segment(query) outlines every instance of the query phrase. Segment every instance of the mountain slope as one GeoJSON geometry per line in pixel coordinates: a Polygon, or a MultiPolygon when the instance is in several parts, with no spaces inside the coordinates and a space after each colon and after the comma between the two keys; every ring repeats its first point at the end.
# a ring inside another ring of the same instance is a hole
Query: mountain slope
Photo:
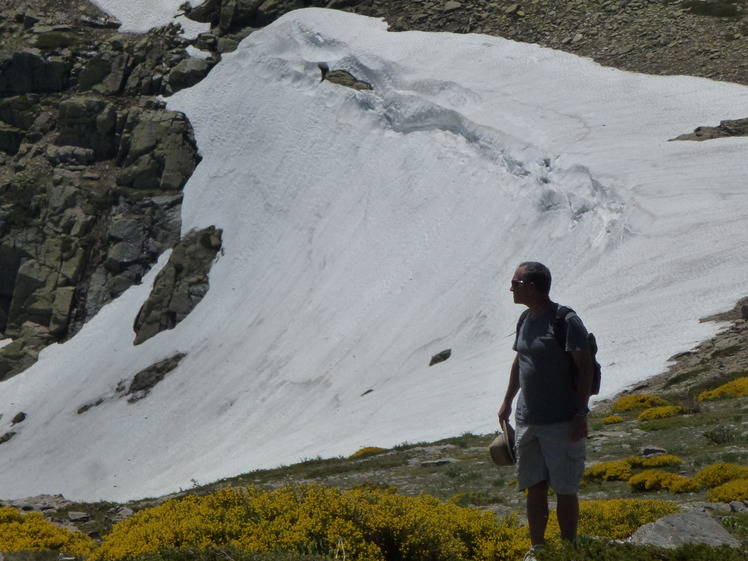
{"type": "Polygon", "coordinates": [[[99,313],[71,342],[46,349],[35,367],[3,384],[0,409],[8,419],[18,410],[27,413],[0,457],[0,495],[8,498],[48,492],[79,499],[127,499],[155,495],[242,472],[316,456],[347,454],[364,445],[389,445],[494,429],[497,398],[504,389],[517,310],[511,305],[506,284],[515,265],[528,257],[545,261],[556,274],[555,298],[578,308],[601,342],[607,395],[662,370],[667,356],[686,349],[718,329],[698,318],[730,308],[748,289],[742,220],[746,206],[746,138],[724,139],[702,143],[668,142],[703,123],[739,117],[748,100],[747,87],[682,77],[651,77],[616,71],[575,56],[486,36],[387,32],[383,22],[328,10],[294,11],[250,37],[220,63],[203,82],[168,99],[168,109],[184,111],[191,120],[203,159],[184,190],[183,231],[215,225],[223,230],[223,251],[211,271],[209,292],[190,316],[176,327],[135,348],[131,326],[159,268],[99,313]],[[186,356],[145,398],[130,404],[121,391],[141,369],[179,352],[186,356]],[[372,91],[355,91],[320,79],[320,62],[372,84],[372,91]],[[450,347],[450,360],[429,368],[430,356],[450,347]]]}

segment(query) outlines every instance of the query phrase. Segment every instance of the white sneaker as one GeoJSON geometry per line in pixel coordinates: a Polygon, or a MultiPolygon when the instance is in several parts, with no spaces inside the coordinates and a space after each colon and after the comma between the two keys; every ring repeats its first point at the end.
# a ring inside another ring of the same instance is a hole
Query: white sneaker
{"type": "Polygon", "coordinates": [[[523,561],[536,561],[536,557],[535,553],[543,549],[541,546],[533,546],[525,555],[523,559],[523,561]]]}

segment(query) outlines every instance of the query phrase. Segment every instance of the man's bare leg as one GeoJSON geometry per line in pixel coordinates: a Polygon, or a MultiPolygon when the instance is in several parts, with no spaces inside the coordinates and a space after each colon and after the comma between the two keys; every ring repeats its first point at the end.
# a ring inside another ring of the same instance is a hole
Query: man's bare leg
{"type": "Polygon", "coordinates": [[[530,537],[533,546],[544,544],[545,539],[544,537],[549,515],[548,498],[548,485],[545,480],[532,486],[527,489],[527,514],[530,537]]]}
{"type": "Polygon", "coordinates": [[[561,533],[562,539],[571,542],[576,540],[579,516],[579,504],[578,495],[559,495],[557,497],[557,517],[561,533]]]}

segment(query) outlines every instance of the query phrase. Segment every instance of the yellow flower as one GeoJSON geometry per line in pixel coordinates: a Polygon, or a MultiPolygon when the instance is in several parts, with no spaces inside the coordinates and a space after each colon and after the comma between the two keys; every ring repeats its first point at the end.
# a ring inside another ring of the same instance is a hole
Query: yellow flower
{"type": "Polygon", "coordinates": [[[748,479],[736,479],[723,484],[708,491],[707,496],[708,500],[714,502],[721,502],[744,501],[748,499],[748,479]]]}
{"type": "Polygon", "coordinates": [[[702,392],[697,396],[697,401],[710,400],[726,396],[739,397],[744,397],[748,396],[748,377],[741,377],[722,385],[715,389],[702,392]]]}
{"type": "Polygon", "coordinates": [[[91,538],[77,531],[70,530],[60,527],[45,519],[42,514],[35,512],[24,514],[14,508],[0,508],[0,552],[9,553],[27,550],[48,550],[77,555],[88,555],[93,551],[95,544],[91,538]]]}
{"type": "Polygon", "coordinates": [[[719,463],[700,469],[693,478],[706,487],[717,487],[729,481],[737,479],[748,479],[748,467],[730,463],[719,463]]]}
{"type": "Polygon", "coordinates": [[[681,406],[667,405],[669,406],[660,406],[648,408],[638,415],[638,421],[646,421],[674,416],[685,412],[685,408],[681,406]]]}
{"type": "Polygon", "coordinates": [[[654,469],[650,469],[629,478],[628,483],[636,489],[646,491],[654,491],[662,489],[666,489],[673,493],[695,492],[699,487],[699,483],[692,479],[672,473],[654,469]]]}

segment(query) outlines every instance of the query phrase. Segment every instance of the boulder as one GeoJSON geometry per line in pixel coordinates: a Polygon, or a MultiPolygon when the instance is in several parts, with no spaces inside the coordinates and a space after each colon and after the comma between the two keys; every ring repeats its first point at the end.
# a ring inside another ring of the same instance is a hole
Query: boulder
{"type": "Polygon", "coordinates": [[[127,53],[121,52],[106,51],[98,54],[87,62],[78,78],[78,91],[92,91],[104,95],[116,95],[122,93],[129,75],[131,58],[127,53]]]}
{"type": "Polygon", "coordinates": [[[21,96],[16,96],[4,99],[0,99],[0,121],[6,123],[24,131],[28,131],[32,127],[40,112],[39,107],[39,96],[32,94],[21,96]]]}
{"type": "Polygon", "coordinates": [[[167,79],[166,93],[171,94],[183,89],[191,87],[199,82],[206,77],[215,63],[204,59],[191,57],[183,60],[171,69],[167,79]]]}
{"type": "Polygon", "coordinates": [[[116,178],[119,185],[140,189],[172,191],[181,189],[194,170],[199,160],[193,131],[189,122],[182,113],[158,110],[132,110],[127,118],[123,132],[117,161],[123,169],[116,178]]]}
{"type": "Polygon", "coordinates": [[[26,135],[24,131],[14,126],[1,122],[0,123],[0,152],[4,152],[11,155],[17,154],[22,143],[26,135]]]}
{"type": "Polygon", "coordinates": [[[207,292],[209,284],[208,274],[217,254],[221,247],[221,231],[212,226],[203,230],[190,232],[175,247],[167,263],[157,277],[150,295],[139,311],[134,322],[135,339],[134,344],[139,344],[161,332],[173,328],[186,317],[202,299],[207,292]]]}
{"type": "Polygon", "coordinates": [[[34,48],[11,53],[0,53],[0,97],[13,96],[33,92],[40,93],[59,92],[68,88],[70,79],[71,67],[70,63],[58,57],[47,57],[34,48]]]}
{"type": "Polygon", "coordinates": [[[113,157],[116,153],[115,135],[117,120],[117,113],[114,105],[104,100],[91,97],[75,97],[61,102],[58,109],[58,134],[55,140],[56,146],[75,146],[93,150],[95,155],[96,159],[105,159],[113,157]]]}
{"type": "Polygon", "coordinates": [[[712,546],[728,545],[732,547],[740,547],[740,542],[733,537],[719,522],[709,515],[696,512],[673,514],[641,527],[631,536],[630,541],[635,544],[649,544],[666,548],[675,548],[685,544],[704,544],[712,546]]]}

